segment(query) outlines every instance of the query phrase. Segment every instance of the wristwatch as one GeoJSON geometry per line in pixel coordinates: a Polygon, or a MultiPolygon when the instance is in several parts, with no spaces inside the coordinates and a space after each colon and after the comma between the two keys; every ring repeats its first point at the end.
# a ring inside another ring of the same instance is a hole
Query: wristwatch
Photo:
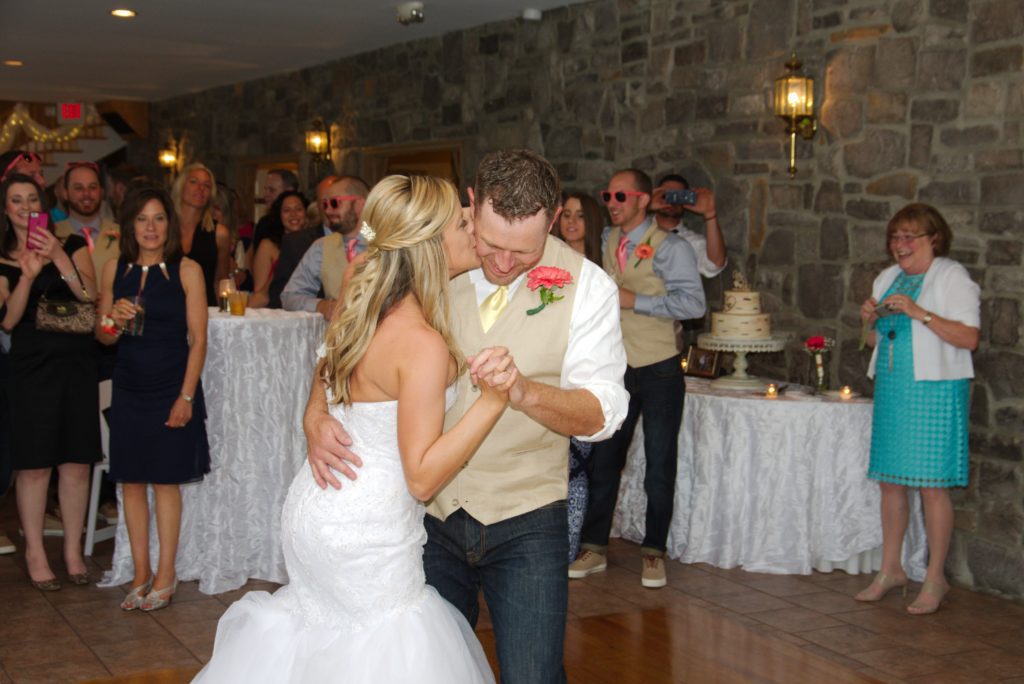
{"type": "Polygon", "coordinates": [[[926,312],[926,313],[921,320],[922,323],[927,326],[933,319],[933,315],[930,313],[926,312]]]}
{"type": "Polygon", "coordinates": [[[188,403],[191,404],[193,401],[193,396],[187,394],[183,392],[182,392],[180,396],[188,403]]]}

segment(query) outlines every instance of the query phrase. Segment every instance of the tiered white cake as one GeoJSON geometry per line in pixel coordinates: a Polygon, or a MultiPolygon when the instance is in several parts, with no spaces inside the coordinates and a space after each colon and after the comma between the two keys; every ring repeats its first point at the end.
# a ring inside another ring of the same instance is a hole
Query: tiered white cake
{"type": "Polygon", "coordinates": [[[744,275],[735,271],[733,280],[735,288],[726,291],[723,312],[712,312],[711,336],[718,338],[740,340],[752,340],[767,339],[771,337],[770,315],[761,312],[760,294],[750,290],[744,275]]]}

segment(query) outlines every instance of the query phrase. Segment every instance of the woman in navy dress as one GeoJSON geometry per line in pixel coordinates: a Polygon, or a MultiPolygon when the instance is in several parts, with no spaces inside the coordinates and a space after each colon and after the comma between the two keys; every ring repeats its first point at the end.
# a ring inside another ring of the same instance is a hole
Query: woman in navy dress
{"type": "Polygon", "coordinates": [[[111,413],[110,478],[123,484],[124,512],[135,569],[131,590],[121,606],[125,610],[153,610],[167,606],[176,588],[175,560],[181,517],[180,484],[199,480],[209,471],[209,452],[205,424],[205,409],[200,377],[206,354],[207,308],[206,291],[202,270],[197,263],[182,255],[180,234],[170,199],[162,189],[147,187],[126,197],[121,216],[121,259],[107,263],[103,270],[98,338],[107,345],[119,340],[114,372],[111,413]],[[157,571],[152,574],[149,557],[147,485],[153,485],[160,552],[157,571]],[[139,294],[143,298],[139,308],[133,303],[139,294]],[[141,317],[141,335],[135,319],[141,317]]]}
{"type": "Polygon", "coordinates": [[[953,233],[937,209],[920,203],[905,206],[890,221],[886,232],[888,249],[896,263],[877,276],[871,297],[860,307],[863,323],[873,327],[868,342],[875,347],[868,372],[875,381],[875,391],[869,476],[880,483],[883,542],[882,569],[870,586],[856,595],[858,601],[878,601],[892,588],[904,588],[908,580],[901,566],[901,548],[908,517],[906,488],[920,488],[924,511],[929,554],[927,574],[919,595],[907,609],[914,616],[935,612],[949,588],[943,572],[952,534],[954,514],[948,488],[968,486],[969,382],[974,373],[970,353],[978,346],[980,321],[979,288],[962,265],[948,258],[953,233]]]}

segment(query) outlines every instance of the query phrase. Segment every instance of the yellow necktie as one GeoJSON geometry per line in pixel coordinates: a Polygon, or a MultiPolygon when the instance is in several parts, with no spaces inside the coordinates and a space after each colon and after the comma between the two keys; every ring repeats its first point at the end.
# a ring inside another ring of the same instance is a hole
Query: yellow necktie
{"type": "Polygon", "coordinates": [[[507,286],[500,286],[482,302],[480,306],[480,317],[483,330],[486,332],[491,328],[498,318],[508,302],[507,290],[507,286]]]}

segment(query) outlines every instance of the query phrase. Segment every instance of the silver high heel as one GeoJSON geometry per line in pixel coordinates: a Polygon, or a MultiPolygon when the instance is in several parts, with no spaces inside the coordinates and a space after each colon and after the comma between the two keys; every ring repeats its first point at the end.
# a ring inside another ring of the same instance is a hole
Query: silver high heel
{"type": "Polygon", "coordinates": [[[169,605],[178,585],[177,577],[171,586],[158,590],[150,591],[140,606],[141,611],[149,612],[161,609],[169,605]]]}
{"type": "Polygon", "coordinates": [[[127,595],[120,605],[121,609],[125,611],[130,611],[140,608],[145,598],[152,588],[154,577],[151,575],[147,582],[139,586],[132,589],[127,595]]]}

